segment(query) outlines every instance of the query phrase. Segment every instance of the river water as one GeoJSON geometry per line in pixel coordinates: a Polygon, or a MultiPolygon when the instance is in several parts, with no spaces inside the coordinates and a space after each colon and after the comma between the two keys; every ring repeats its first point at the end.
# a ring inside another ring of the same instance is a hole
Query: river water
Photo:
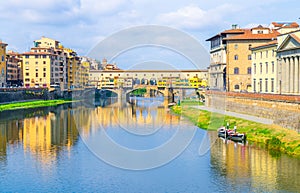
{"type": "Polygon", "coordinates": [[[187,120],[179,116],[170,114],[166,106],[167,102],[160,98],[145,99],[137,98],[128,103],[113,103],[109,101],[99,101],[97,105],[81,103],[34,109],[0,112],[0,192],[119,192],[124,193],[131,192],[300,192],[300,160],[283,155],[279,155],[254,145],[234,143],[217,138],[215,132],[207,132],[194,126],[187,120]]]}

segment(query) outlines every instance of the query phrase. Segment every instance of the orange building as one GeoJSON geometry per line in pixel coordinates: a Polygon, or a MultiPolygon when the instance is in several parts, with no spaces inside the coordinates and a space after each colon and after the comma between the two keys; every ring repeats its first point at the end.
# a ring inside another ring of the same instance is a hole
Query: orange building
{"type": "Polygon", "coordinates": [[[224,39],[227,43],[227,51],[226,55],[227,60],[226,65],[227,63],[226,71],[227,77],[227,88],[226,86],[227,91],[252,91],[251,80],[251,72],[252,58],[251,54],[252,54],[251,48],[257,46],[267,43],[271,41],[275,40],[280,33],[275,30],[259,25],[259,26],[254,28],[248,29],[242,29],[243,33],[238,35],[228,37],[224,39]]]}

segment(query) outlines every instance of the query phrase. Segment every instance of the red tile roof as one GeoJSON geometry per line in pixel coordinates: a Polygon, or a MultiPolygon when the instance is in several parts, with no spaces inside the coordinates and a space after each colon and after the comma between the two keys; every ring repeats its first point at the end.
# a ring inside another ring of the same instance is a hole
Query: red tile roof
{"type": "Polygon", "coordinates": [[[220,33],[222,34],[240,34],[244,33],[246,29],[228,29],[230,30],[226,30],[222,32],[220,33]]]}
{"type": "Polygon", "coordinates": [[[286,28],[296,28],[300,26],[295,22],[273,22],[271,23],[275,26],[273,27],[286,28]]]}
{"type": "Polygon", "coordinates": [[[253,34],[251,30],[252,29],[247,29],[244,34],[232,36],[224,39],[225,40],[259,40],[259,39],[263,40],[270,39],[270,40],[277,37],[280,33],[276,31],[274,31],[268,34],[253,34]]]}
{"type": "Polygon", "coordinates": [[[26,52],[22,54],[25,55],[56,55],[48,52],[26,52]]]}

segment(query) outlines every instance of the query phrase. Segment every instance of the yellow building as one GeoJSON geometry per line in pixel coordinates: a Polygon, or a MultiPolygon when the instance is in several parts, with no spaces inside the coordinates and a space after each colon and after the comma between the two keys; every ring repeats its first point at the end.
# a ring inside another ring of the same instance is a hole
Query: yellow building
{"type": "Polygon", "coordinates": [[[23,61],[23,79],[24,87],[28,88],[31,87],[39,87],[50,88],[51,72],[51,66],[54,62],[54,59],[55,55],[48,50],[45,52],[25,52],[22,59],[23,61]]]}
{"type": "Polygon", "coordinates": [[[6,46],[9,45],[5,43],[0,40],[0,87],[5,87],[6,85],[6,46]]]}
{"type": "Polygon", "coordinates": [[[35,40],[34,43],[34,47],[45,48],[60,48],[62,47],[59,41],[49,38],[42,36],[40,40],[35,40]]]}
{"type": "Polygon", "coordinates": [[[252,47],[252,92],[267,93],[278,93],[279,89],[277,83],[277,60],[276,56],[277,56],[276,52],[277,46],[277,39],[266,44],[261,45],[256,47],[252,47]]]}
{"type": "Polygon", "coordinates": [[[81,64],[80,58],[74,50],[68,48],[64,48],[59,41],[49,38],[43,37],[39,40],[34,40],[34,47],[30,51],[23,54],[23,71],[24,87],[44,87],[48,88],[53,87],[57,88],[58,87],[62,90],[84,87],[87,83],[89,69],[89,65],[85,64],[81,64]]]}
{"type": "Polygon", "coordinates": [[[227,43],[227,65],[226,69],[227,79],[227,91],[252,91],[251,80],[251,75],[252,57],[251,48],[267,43],[275,39],[279,34],[277,31],[272,31],[268,28],[261,26],[249,29],[243,29],[243,34],[228,37],[224,39],[227,43]]]}

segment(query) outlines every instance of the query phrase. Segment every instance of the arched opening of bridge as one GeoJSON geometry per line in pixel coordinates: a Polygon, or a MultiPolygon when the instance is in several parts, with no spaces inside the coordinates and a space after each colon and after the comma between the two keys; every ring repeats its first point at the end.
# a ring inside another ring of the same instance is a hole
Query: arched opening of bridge
{"type": "Polygon", "coordinates": [[[106,89],[98,89],[100,90],[96,90],[95,97],[95,105],[103,107],[117,102],[118,100],[118,92],[117,94],[114,90],[106,89]]]}

